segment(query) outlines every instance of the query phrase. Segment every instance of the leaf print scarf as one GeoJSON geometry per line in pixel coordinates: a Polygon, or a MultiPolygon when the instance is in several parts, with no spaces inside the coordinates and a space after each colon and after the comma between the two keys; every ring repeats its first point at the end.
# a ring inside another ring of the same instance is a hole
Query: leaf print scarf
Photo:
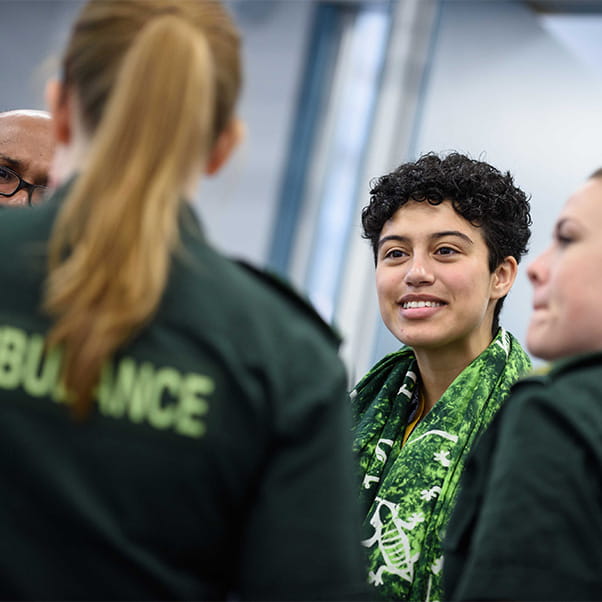
{"type": "Polygon", "coordinates": [[[359,456],[362,506],[366,512],[364,545],[368,548],[369,580],[383,598],[389,600],[422,600],[433,602],[441,599],[442,538],[455,500],[460,476],[467,455],[478,437],[489,424],[506,397],[512,384],[530,368],[530,360],[516,339],[501,328],[491,344],[460,373],[433,407],[412,432],[405,445],[401,447],[413,396],[417,394],[418,368],[412,348],[407,347],[386,356],[365,376],[351,393],[355,427],[354,449],[359,456]]]}

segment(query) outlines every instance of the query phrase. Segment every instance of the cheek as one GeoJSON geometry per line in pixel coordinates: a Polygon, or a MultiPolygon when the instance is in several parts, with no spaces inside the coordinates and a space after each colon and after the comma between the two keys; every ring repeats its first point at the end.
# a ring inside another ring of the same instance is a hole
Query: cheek
{"type": "Polygon", "coordinates": [[[376,289],[379,300],[381,300],[394,294],[395,294],[396,285],[396,281],[394,270],[388,270],[381,268],[376,271],[375,281],[376,289]]]}
{"type": "Polygon", "coordinates": [[[572,261],[567,259],[553,267],[551,271],[548,285],[549,289],[550,301],[559,309],[563,311],[575,310],[581,307],[587,306],[587,297],[589,297],[592,291],[592,286],[595,286],[595,280],[592,281],[589,274],[590,270],[580,262],[572,261]]]}
{"type": "Polygon", "coordinates": [[[602,293],[602,281],[598,278],[594,277],[591,279],[585,278],[583,273],[579,274],[575,273],[565,281],[565,285],[557,290],[557,298],[563,314],[563,318],[570,328],[574,321],[582,327],[591,327],[600,321],[600,300],[602,293]]]}
{"type": "Polygon", "coordinates": [[[468,296],[471,301],[478,303],[480,299],[486,304],[488,301],[491,288],[492,278],[491,274],[487,271],[480,270],[476,267],[472,269],[458,269],[450,270],[445,276],[448,288],[456,291],[458,295],[464,297],[468,296]]]}
{"type": "Polygon", "coordinates": [[[594,328],[600,318],[600,300],[602,296],[602,280],[599,275],[598,263],[591,254],[586,258],[582,254],[566,255],[565,261],[556,266],[551,274],[548,286],[550,308],[555,319],[554,328],[567,337],[576,337],[594,328]]]}

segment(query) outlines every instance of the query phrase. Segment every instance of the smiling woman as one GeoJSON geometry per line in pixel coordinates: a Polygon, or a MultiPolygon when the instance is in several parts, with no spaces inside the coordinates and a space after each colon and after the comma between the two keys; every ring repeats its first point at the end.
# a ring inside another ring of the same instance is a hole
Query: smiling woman
{"type": "Polygon", "coordinates": [[[526,250],[531,222],[527,195],[514,185],[511,175],[455,152],[443,158],[431,153],[378,179],[371,190],[371,202],[362,212],[364,236],[371,241],[376,265],[376,284],[381,315],[386,326],[405,346],[399,351],[385,357],[365,376],[351,393],[355,414],[355,448],[360,460],[366,534],[365,546],[369,548],[370,580],[383,597],[390,600],[441,599],[441,536],[455,501],[458,482],[466,454],[500,407],[511,386],[529,367],[529,360],[517,341],[499,326],[499,310],[516,277],[518,263],[526,250]]]}
{"type": "MultiPolygon", "coordinates": [[[[412,347],[418,358],[424,355],[450,358],[444,363],[451,370],[460,370],[476,357],[491,342],[493,315],[496,302],[508,292],[516,273],[517,261],[511,254],[503,260],[492,274],[488,267],[488,249],[480,230],[460,216],[449,202],[434,205],[427,202],[412,201],[398,209],[382,228],[376,267],[376,284],[382,318],[388,328],[399,340],[412,347]]],[[[447,383],[423,382],[423,395],[428,411],[441,395],[447,383]]]]}

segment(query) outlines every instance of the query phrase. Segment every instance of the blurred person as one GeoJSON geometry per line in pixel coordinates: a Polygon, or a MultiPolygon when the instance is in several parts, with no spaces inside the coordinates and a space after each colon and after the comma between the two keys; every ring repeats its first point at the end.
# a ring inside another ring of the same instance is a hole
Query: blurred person
{"type": "Polygon", "coordinates": [[[47,190],[48,176],[55,144],[52,132],[50,115],[47,111],[29,110],[13,110],[0,113],[0,206],[13,206],[34,205],[42,201],[47,190]]]}
{"type": "Polygon", "coordinates": [[[371,241],[375,259],[377,296],[384,324],[405,346],[380,360],[351,393],[355,416],[355,449],[359,456],[362,482],[361,494],[365,515],[365,545],[368,549],[369,579],[376,595],[388,600],[440,600],[442,552],[440,536],[447,522],[456,497],[458,482],[468,451],[502,405],[511,385],[530,367],[529,359],[515,338],[498,325],[501,307],[516,277],[519,262],[527,248],[531,223],[528,197],[514,182],[510,174],[456,152],[443,156],[431,153],[403,165],[372,184],[370,203],[362,211],[364,237],[371,241]]]}
{"type": "Polygon", "coordinates": [[[0,597],[11,599],[222,600],[350,599],[358,595],[364,581],[344,368],[338,357],[336,336],[301,299],[268,277],[226,259],[208,244],[189,203],[200,176],[217,172],[242,136],[235,109],[241,79],[238,30],[220,3],[203,0],[92,0],[84,5],[72,28],[62,62],[61,78],[47,86],[58,150],[51,174],[60,186],[48,201],[30,211],[7,212],[0,224],[0,247],[11,260],[0,264],[0,427],[0,481],[6,494],[0,503],[0,597]]]}
{"type": "Polygon", "coordinates": [[[532,354],[551,363],[514,386],[507,403],[469,458],[457,506],[450,522],[445,545],[444,583],[447,600],[504,600],[563,601],[602,600],[602,369],[602,275],[599,267],[602,262],[602,168],[569,198],[556,221],[551,245],[527,269],[533,289],[533,309],[527,333],[527,347],[532,354]]]}

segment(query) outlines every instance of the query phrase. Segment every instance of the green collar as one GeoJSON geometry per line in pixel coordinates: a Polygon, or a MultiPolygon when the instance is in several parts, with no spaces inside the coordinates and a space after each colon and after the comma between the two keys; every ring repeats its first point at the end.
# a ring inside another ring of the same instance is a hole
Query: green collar
{"type": "Polygon", "coordinates": [[[526,381],[548,381],[568,371],[572,371],[576,367],[585,367],[591,365],[599,365],[602,361],[602,350],[598,351],[586,352],[565,357],[554,361],[541,367],[536,369],[525,378],[526,381]]]}

